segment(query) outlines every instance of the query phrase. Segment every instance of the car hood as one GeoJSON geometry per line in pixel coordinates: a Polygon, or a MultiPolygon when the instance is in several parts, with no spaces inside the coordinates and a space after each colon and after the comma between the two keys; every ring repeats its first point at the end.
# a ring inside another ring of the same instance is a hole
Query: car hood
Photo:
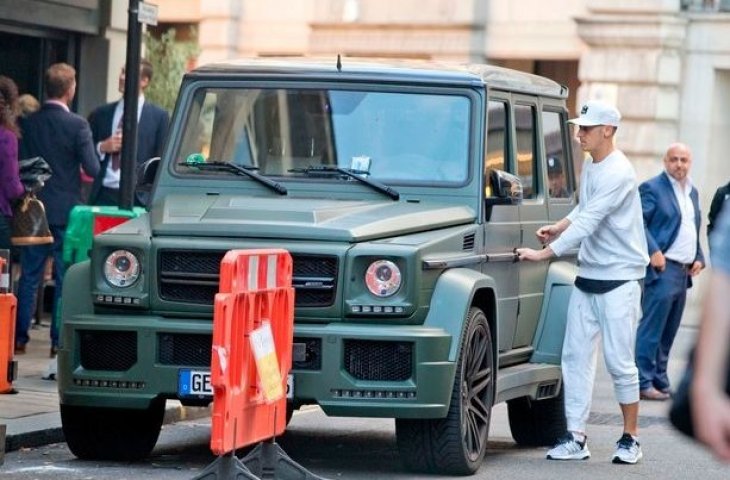
{"type": "Polygon", "coordinates": [[[476,218],[475,210],[466,206],[420,202],[367,201],[307,199],[303,198],[259,198],[228,196],[201,196],[169,195],[151,211],[151,227],[154,235],[169,236],[214,236],[264,238],[285,238],[307,240],[358,242],[413,233],[474,222],[476,218]]]}

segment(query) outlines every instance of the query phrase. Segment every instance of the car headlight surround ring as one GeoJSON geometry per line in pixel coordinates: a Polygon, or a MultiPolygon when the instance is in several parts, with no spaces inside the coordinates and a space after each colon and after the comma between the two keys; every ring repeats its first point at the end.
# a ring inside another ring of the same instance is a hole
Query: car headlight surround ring
{"type": "Polygon", "coordinates": [[[141,268],[139,260],[133,252],[123,249],[119,249],[111,252],[106,258],[104,262],[103,272],[105,279],[110,285],[120,288],[126,288],[134,285],[140,276],[141,268]]]}
{"type": "Polygon", "coordinates": [[[370,293],[377,297],[384,298],[389,297],[397,293],[401,286],[402,282],[402,275],[399,267],[393,262],[389,260],[382,259],[372,262],[368,267],[365,274],[365,283],[367,288],[370,293]]]}

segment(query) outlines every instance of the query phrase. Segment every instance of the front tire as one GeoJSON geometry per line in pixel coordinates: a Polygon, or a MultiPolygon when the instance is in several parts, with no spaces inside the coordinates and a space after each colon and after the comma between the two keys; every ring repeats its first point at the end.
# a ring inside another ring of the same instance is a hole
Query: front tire
{"type": "Polygon", "coordinates": [[[165,402],[164,398],[153,401],[149,408],[140,410],[134,409],[101,408],[60,405],[63,432],[69,449],[77,458],[89,460],[108,460],[123,461],[138,460],[148,456],[157,442],[163,421],[165,402]]]}
{"type": "Polygon", "coordinates": [[[479,468],[485,455],[495,389],[494,348],[491,332],[485,315],[479,308],[471,307],[465,320],[450,404],[446,417],[441,419],[396,419],[396,438],[401,457],[407,469],[419,472],[431,472],[449,475],[471,475],[479,468]]]}

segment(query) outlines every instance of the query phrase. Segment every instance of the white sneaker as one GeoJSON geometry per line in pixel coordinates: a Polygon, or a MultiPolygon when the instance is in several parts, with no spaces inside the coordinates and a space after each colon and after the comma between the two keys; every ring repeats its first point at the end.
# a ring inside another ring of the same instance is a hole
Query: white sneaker
{"type": "Polygon", "coordinates": [[[57,370],[57,357],[54,357],[48,364],[46,369],[41,378],[45,380],[56,380],[57,370]]]}
{"type": "Polygon", "coordinates": [[[612,459],[612,463],[627,464],[636,464],[643,456],[640,444],[633,436],[627,433],[624,433],[617,443],[617,447],[612,459]]]}
{"type": "Polygon", "coordinates": [[[557,444],[547,452],[546,457],[547,459],[556,460],[584,460],[590,458],[590,453],[587,447],[587,437],[584,438],[583,443],[576,440],[572,433],[568,432],[566,435],[559,439],[557,444]]]}

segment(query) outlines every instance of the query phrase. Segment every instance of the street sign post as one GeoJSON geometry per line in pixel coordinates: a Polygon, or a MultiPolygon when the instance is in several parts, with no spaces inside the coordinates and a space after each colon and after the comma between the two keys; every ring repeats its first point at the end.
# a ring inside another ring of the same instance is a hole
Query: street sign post
{"type": "Polygon", "coordinates": [[[136,155],[137,147],[138,107],[141,48],[141,25],[138,19],[140,0],[129,0],[127,44],[124,91],[124,109],[122,129],[121,173],[119,193],[119,209],[132,210],[134,203],[134,192],[136,180],[136,155]]]}
{"type": "Polygon", "coordinates": [[[139,3],[138,14],[138,21],[145,24],[150,25],[156,26],[158,21],[158,6],[153,4],[147,3],[143,1],[139,3]]]}

